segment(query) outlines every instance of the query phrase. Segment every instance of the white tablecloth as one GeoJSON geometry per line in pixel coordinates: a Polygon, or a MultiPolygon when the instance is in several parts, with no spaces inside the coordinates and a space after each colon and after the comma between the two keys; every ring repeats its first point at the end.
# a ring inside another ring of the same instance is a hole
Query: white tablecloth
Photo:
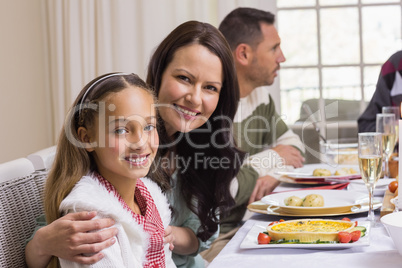
{"type": "MultiPolygon", "coordinates": [[[[339,267],[346,268],[344,267],[393,268],[402,268],[402,256],[398,254],[392,240],[388,235],[385,229],[379,221],[379,209],[376,213],[379,227],[371,228],[370,237],[370,245],[368,246],[343,249],[328,249],[324,250],[308,249],[277,248],[245,249],[240,249],[240,244],[254,224],[258,222],[274,221],[282,218],[289,221],[291,218],[260,214],[256,213],[248,220],[244,224],[233,238],[213,261],[209,264],[208,268],[237,267],[249,267],[256,268],[261,267],[302,268],[306,267],[310,268],[317,267],[322,268],[339,267]]],[[[362,221],[366,220],[367,212],[346,216],[354,220],[362,221]]],[[[342,219],[344,216],[329,218],[333,219],[342,219]]],[[[283,187],[276,190],[291,190],[283,187]]]]}

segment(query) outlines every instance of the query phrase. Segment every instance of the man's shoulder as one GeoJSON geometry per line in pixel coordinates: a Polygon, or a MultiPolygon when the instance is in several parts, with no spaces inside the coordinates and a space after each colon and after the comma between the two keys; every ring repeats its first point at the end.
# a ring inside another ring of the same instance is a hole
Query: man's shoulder
{"type": "Polygon", "coordinates": [[[269,103],[273,100],[272,99],[270,95],[268,86],[264,86],[256,88],[248,95],[243,99],[247,99],[253,102],[269,103]]]}
{"type": "Polygon", "coordinates": [[[249,95],[245,97],[240,100],[237,112],[235,118],[235,122],[240,122],[245,119],[252,115],[265,113],[263,111],[267,110],[271,105],[274,105],[273,100],[270,95],[268,91],[267,87],[260,87],[253,90],[249,95]]]}

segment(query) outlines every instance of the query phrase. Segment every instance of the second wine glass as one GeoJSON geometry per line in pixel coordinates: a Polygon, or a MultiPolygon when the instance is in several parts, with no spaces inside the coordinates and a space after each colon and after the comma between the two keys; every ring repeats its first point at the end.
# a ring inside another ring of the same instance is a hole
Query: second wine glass
{"type": "Polygon", "coordinates": [[[395,129],[396,139],[395,143],[398,143],[399,131],[399,120],[401,117],[401,115],[400,110],[398,106],[386,106],[382,107],[382,113],[385,114],[394,114],[395,116],[395,129]]]}
{"type": "Polygon", "coordinates": [[[373,192],[377,182],[381,174],[382,168],[383,149],[382,140],[382,133],[358,133],[358,152],[359,166],[362,178],[369,192],[369,208],[368,219],[373,227],[376,225],[375,220],[373,206],[373,192]]]}
{"type": "Polygon", "coordinates": [[[395,125],[395,114],[376,114],[376,131],[382,134],[383,156],[385,164],[384,171],[384,178],[390,178],[389,169],[389,159],[394,149],[396,140],[395,125]]]}

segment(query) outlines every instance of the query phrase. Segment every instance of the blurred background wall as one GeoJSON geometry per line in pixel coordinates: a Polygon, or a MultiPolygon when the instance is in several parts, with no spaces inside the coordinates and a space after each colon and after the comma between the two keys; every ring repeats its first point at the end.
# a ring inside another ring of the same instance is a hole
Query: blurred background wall
{"type": "MultiPolygon", "coordinates": [[[[0,163],[22,157],[55,144],[67,110],[82,87],[96,76],[107,72],[118,71],[130,71],[138,74],[145,79],[147,64],[152,51],[167,34],[182,22],[189,20],[198,20],[208,22],[217,27],[224,16],[236,7],[247,6],[264,9],[275,13],[275,1],[257,0],[114,0],[0,0],[0,31],[1,35],[0,50],[0,126],[0,163]]],[[[279,104],[279,92],[274,96],[279,104]]]]}
{"type": "Polygon", "coordinates": [[[41,0],[12,0],[0,0],[0,31],[1,35],[0,50],[0,123],[1,127],[0,136],[0,163],[24,156],[37,150],[53,145],[55,141],[48,124],[51,122],[50,101],[46,86],[46,51],[41,0]]]}

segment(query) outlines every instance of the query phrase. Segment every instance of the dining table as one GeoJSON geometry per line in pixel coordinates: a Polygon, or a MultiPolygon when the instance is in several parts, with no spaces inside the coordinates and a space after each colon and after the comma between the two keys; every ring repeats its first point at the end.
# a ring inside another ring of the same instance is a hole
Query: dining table
{"type": "MultiPolygon", "coordinates": [[[[209,263],[208,268],[236,267],[248,267],[255,268],[264,267],[309,268],[316,267],[325,268],[340,267],[344,268],[346,267],[391,268],[402,267],[402,255],[399,254],[391,238],[382,224],[380,220],[380,208],[375,210],[376,223],[373,227],[366,221],[368,213],[367,211],[353,213],[347,215],[315,216],[306,218],[317,218],[339,220],[347,216],[351,221],[358,221],[359,225],[365,222],[371,226],[364,243],[358,246],[345,245],[345,248],[338,244],[334,247],[328,246],[299,247],[292,245],[284,246],[280,247],[267,245],[262,246],[257,244],[257,234],[253,234],[253,230],[258,227],[262,230],[271,222],[281,220],[293,220],[307,217],[297,216],[288,216],[269,214],[249,211],[250,217],[246,219],[240,228],[234,236],[211,263],[209,263]]],[[[290,196],[293,191],[300,191],[316,188],[309,185],[293,184],[282,181],[275,189],[275,193],[288,192],[290,196]]],[[[351,181],[350,183],[337,188],[335,184],[320,186],[315,186],[319,189],[331,188],[335,191],[349,191],[367,193],[367,189],[362,184],[360,189],[351,181]]],[[[375,199],[382,201],[384,197],[384,191],[376,191],[375,199]]]]}

